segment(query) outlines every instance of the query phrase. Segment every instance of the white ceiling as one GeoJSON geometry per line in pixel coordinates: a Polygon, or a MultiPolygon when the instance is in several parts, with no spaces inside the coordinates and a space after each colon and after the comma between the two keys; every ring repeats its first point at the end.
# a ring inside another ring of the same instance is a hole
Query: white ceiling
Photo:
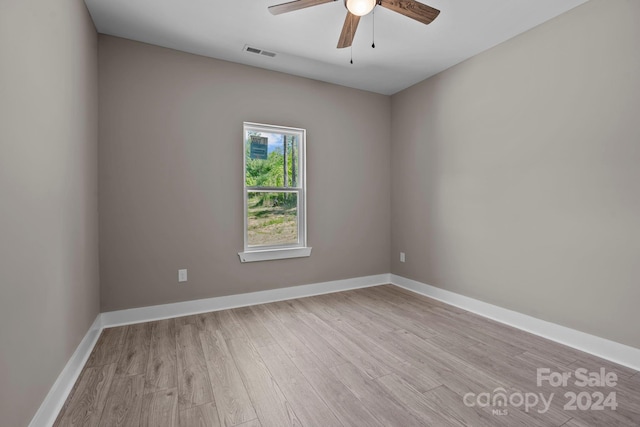
{"type": "Polygon", "coordinates": [[[569,10],[588,0],[421,0],[442,11],[437,19],[428,26],[383,8],[375,7],[375,49],[371,48],[373,15],[369,14],[361,19],[353,46],[353,66],[349,63],[351,50],[335,48],[347,12],[342,0],[276,16],[269,14],[267,7],[286,0],[85,0],[98,32],[197,54],[282,72],[384,94],[393,94],[569,10]],[[275,58],[243,52],[245,44],[277,53],[275,58]]]}

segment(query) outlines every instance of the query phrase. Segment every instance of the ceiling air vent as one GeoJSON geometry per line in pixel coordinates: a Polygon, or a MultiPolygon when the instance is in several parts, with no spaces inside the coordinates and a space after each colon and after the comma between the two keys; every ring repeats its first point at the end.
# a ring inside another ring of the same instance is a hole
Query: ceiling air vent
{"type": "Polygon", "coordinates": [[[243,51],[251,53],[265,56],[270,57],[272,58],[276,56],[276,53],[260,49],[260,48],[253,47],[248,45],[243,46],[243,51]]]}

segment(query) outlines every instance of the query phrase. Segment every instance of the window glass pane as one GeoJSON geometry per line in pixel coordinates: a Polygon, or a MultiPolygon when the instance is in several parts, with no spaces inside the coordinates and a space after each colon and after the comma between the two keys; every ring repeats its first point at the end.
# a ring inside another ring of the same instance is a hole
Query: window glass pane
{"type": "Polygon", "coordinates": [[[299,167],[300,161],[299,151],[300,136],[296,135],[253,131],[248,129],[245,136],[246,185],[250,187],[299,187],[299,167]]]}
{"type": "Polygon", "coordinates": [[[298,194],[294,192],[249,192],[247,194],[247,237],[249,246],[261,246],[291,244],[298,244],[298,220],[297,216],[298,194]]]}

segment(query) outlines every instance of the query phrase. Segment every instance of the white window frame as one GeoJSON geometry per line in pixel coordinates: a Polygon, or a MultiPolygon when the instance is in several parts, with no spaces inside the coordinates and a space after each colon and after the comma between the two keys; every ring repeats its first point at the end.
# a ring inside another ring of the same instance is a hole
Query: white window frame
{"type": "Polygon", "coordinates": [[[241,262],[250,262],[302,257],[310,256],[312,248],[307,246],[306,209],[306,130],[303,129],[248,122],[243,122],[243,133],[242,153],[243,161],[243,206],[244,228],[244,250],[238,253],[241,262]],[[246,185],[246,158],[247,140],[246,135],[248,131],[294,135],[299,138],[298,181],[298,187],[255,187],[246,185]],[[248,246],[248,230],[247,205],[249,192],[286,192],[297,193],[297,207],[298,243],[290,244],[254,246],[248,246]]]}

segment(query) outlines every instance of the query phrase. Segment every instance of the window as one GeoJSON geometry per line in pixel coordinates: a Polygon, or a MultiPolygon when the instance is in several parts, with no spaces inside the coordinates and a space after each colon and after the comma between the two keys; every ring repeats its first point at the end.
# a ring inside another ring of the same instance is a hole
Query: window
{"type": "Polygon", "coordinates": [[[306,220],[305,141],[306,131],[301,129],[250,123],[245,123],[243,136],[244,160],[244,251],[239,253],[242,262],[263,261],[268,260],[309,256],[312,248],[306,246],[306,220]]]}

